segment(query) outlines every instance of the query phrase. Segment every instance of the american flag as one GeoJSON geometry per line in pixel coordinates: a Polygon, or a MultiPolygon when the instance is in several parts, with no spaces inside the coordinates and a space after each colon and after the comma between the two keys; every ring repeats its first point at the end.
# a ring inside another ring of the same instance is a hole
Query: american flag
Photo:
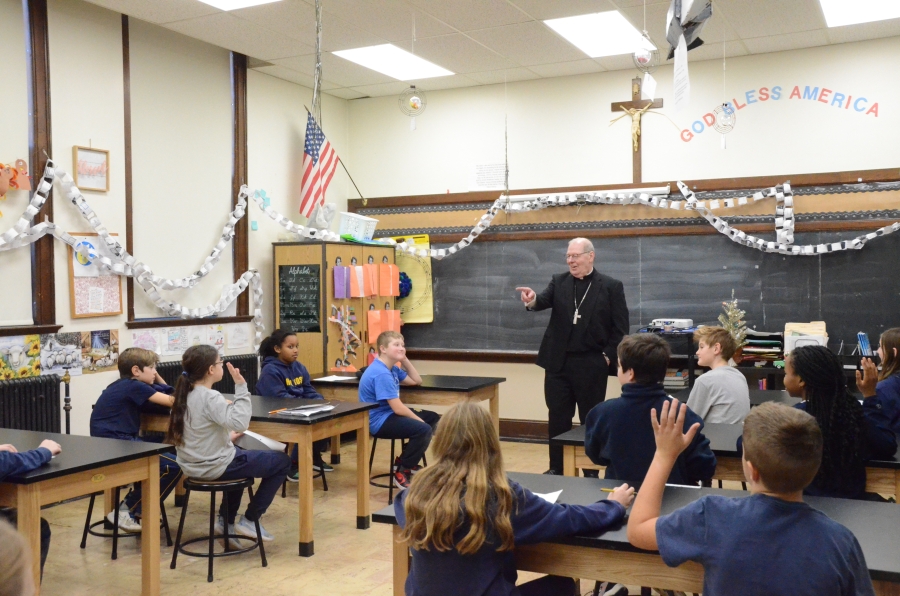
{"type": "Polygon", "coordinates": [[[316,206],[324,203],[326,189],[334,175],[339,158],[312,115],[309,113],[305,138],[305,148],[303,160],[303,174],[301,186],[301,198],[300,213],[308,218],[316,206]]]}

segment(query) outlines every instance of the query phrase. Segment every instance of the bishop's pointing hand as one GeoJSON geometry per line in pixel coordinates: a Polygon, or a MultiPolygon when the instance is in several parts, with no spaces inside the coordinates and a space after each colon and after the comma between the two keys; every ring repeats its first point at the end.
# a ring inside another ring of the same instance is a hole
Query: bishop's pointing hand
{"type": "Polygon", "coordinates": [[[515,287],[516,291],[521,291],[521,301],[526,305],[530,303],[535,299],[536,295],[534,291],[530,288],[526,287],[515,287]]]}

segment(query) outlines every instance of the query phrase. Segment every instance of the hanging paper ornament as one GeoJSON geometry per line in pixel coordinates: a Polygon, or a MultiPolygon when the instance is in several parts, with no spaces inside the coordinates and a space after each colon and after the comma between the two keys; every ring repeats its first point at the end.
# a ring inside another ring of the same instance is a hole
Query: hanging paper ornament
{"type": "Polygon", "coordinates": [[[401,111],[411,118],[410,125],[410,130],[416,130],[415,117],[423,113],[427,105],[426,95],[423,89],[418,89],[415,85],[411,85],[410,88],[401,93],[398,99],[398,103],[401,111]]]}
{"type": "Polygon", "coordinates": [[[633,61],[637,69],[645,73],[653,73],[658,69],[660,62],[658,49],[645,30],[642,35],[642,44],[632,55],[633,61]]]}
{"type": "Polygon", "coordinates": [[[715,118],[714,129],[722,134],[726,134],[732,131],[736,123],[736,111],[730,103],[724,103],[714,109],[715,118]]]}
{"type": "Polygon", "coordinates": [[[408,297],[411,292],[412,288],[412,281],[410,277],[404,272],[400,272],[399,277],[399,298],[404,298],[408,297]]]}

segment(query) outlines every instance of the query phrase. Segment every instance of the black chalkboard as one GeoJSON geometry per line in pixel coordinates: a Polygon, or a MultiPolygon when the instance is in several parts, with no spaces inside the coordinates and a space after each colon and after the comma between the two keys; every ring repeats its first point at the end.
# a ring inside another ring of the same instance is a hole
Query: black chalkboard
{"type": "Polygon", "coordinates": [[[279,309],[280,319],[277,326],[282,329],[291,329],[297,332],[321,332],[320,319],[320,264],[315,264],[279,265],[279,309]]]}
{"type": "MultiPolygon", "coordinates": [[[[837,350],[842,340],[854,345],[857,331],[866,331],[873,340],[885,329],[899,325],[900,275],[897,271],[900,233],[872,240],[863,249],[816,256],[784,256],[764,253],[733,243],[722,235],[621,237],[592,239],[596,249],[595,266],[602,272],[624,282],[632,332],[658,318],[690,318],[697,324],[716,324],[724,300],[730,299],[733,288],[749,326],[762,331],[782,331],[786,322],[826,321],[831,348],[837,350]]],[[[566,240],[528,240],[501,242],[477,242],[454,255],[433,263],[435,318],[432,324],[405,324],[402,330],[409,348],[536,351],[549,320],[549,312],[526,313],[514,288],[523,284],[539,292],[545,288],[553,274],[565,271],[566,240]]],[[[853,232],[841,233],[796,233],[795,244],[822,244],[857,235],[853,232]]]]}

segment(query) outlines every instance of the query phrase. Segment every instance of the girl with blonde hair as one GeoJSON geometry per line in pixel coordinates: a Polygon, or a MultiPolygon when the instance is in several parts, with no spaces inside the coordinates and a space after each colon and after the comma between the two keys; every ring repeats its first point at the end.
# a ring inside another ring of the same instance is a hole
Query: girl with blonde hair
{"type": "Polygon", "coordinates": [[[432,449],[437,461],[414,476],[409,489],[400,493],[394,505],[398,522],[403,529],[402,538],[412,547],[412,562],[405,588],[407,596],[500,596],[572,595],[576,586],[571,578],[547,576],[517,587],[513,549],[518,545],[537,543],[568,535],[600,532],[621,521],[633,498],[634,489],[625,484],[616,488],[607,499],[587,506],[551,504],[506,477],[498,436],[488,413],[476,404],[465,402],[456,405],[443,416],[436,430],[432,449]]]}

